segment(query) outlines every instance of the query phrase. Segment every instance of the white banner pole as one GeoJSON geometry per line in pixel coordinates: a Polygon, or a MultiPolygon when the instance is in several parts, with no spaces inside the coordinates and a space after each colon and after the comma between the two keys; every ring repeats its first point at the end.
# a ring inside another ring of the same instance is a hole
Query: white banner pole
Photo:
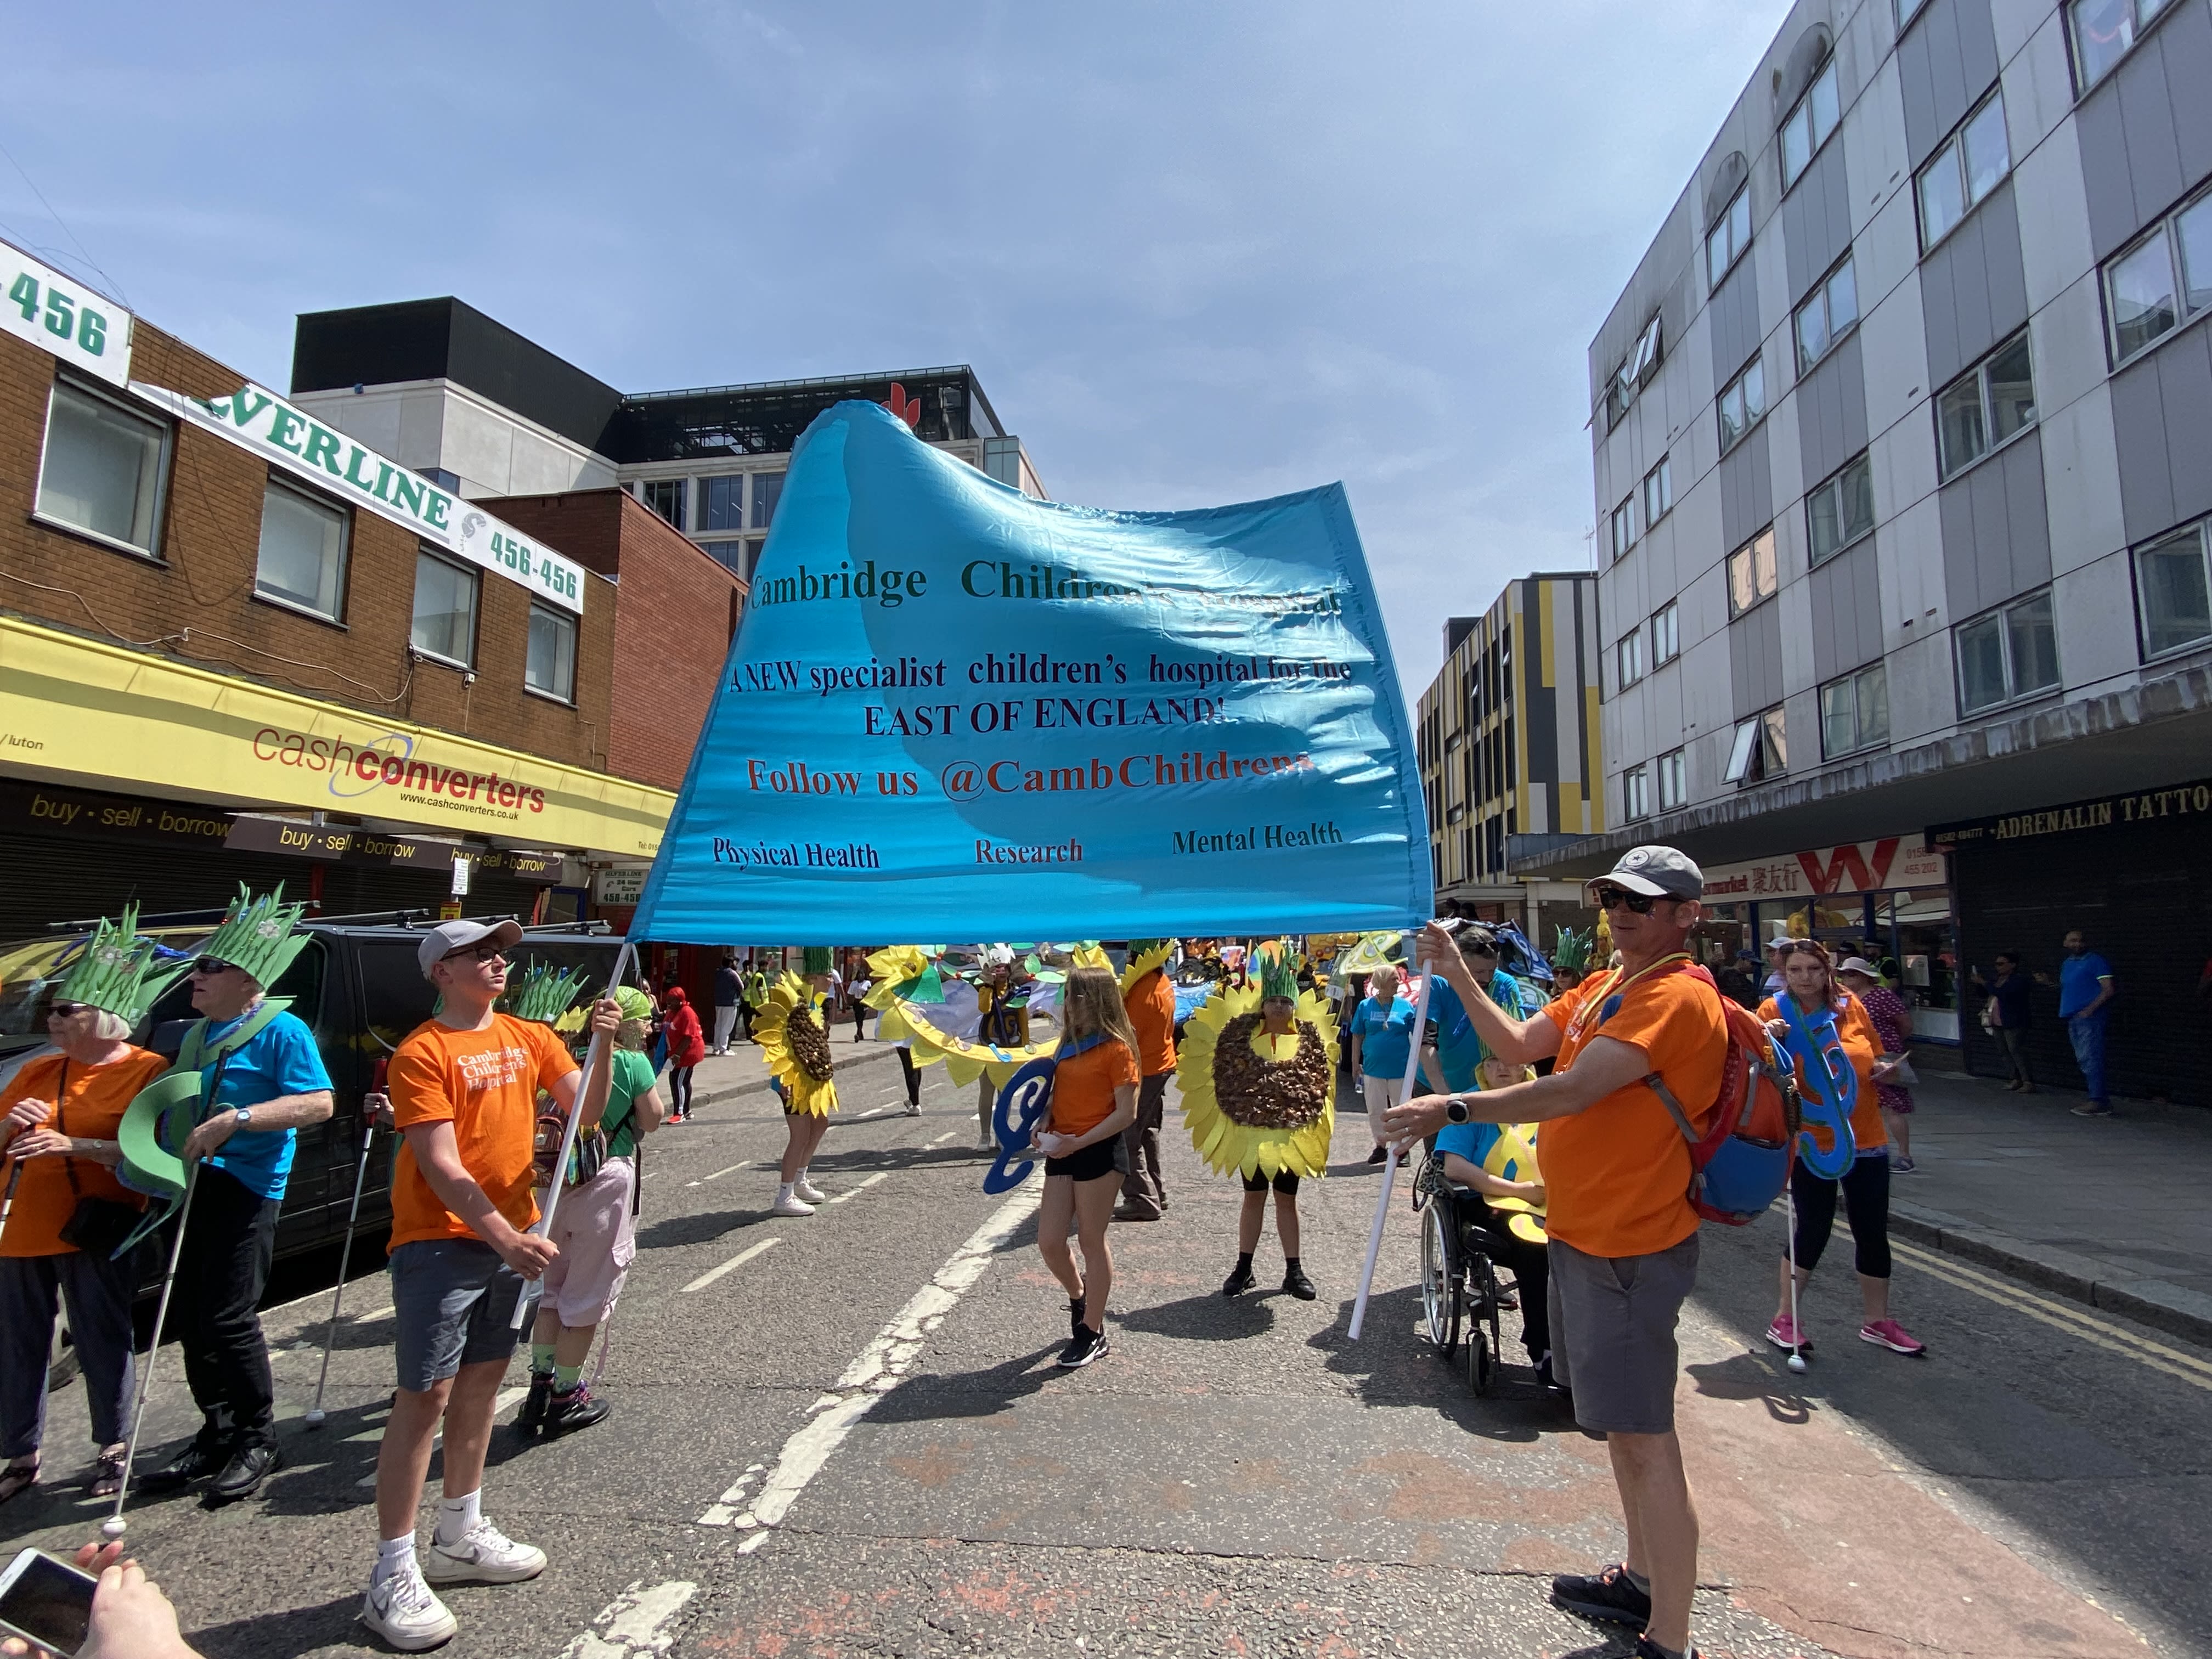
{"type": "MultiPolygon", "coordinates": [[[[1393,1194],[1399,1157],[1395,1143],[1389,1146],[1356,1300],[1347,1331],[1350,1340],[1359,1340],[1385,1224],[1393,1194]]],[[[1423,970],[1417,1000],[1408,1061],[1401,1091],[1401,1101],[1413,1100],[1419,1072],[1432,978],[1423,970]]],[[[1407,934],[1409,957],[1418,935],[1407,934]]],[[[1416,971],[1422,971],[1423,964],[1416,961],[1416,971]]]]}

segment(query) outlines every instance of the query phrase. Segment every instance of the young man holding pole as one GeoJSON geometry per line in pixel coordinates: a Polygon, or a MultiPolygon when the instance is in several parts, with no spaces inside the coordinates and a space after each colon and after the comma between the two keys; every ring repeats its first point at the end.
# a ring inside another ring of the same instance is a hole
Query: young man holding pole
{"type": "MultiPolygon", "coordinates": [[[[585,1079],[551,1028],[494,1012],[508,979],[505,952],[520,941],[521,928],[507,922],[450,921],[429,931],[417,951],[421,969],[444,1000],[439,1012],[402,1042],[388,1065],[388,1090],[404,1145],[394,1164],[390,1273],[397,1311],[398,1389],[380,1448],[376,1491],[380,1549],[361,1615],[371,1629],[399,1649],[416,1651],[449,1640],[458,1626],[430,1584],[520,1582],[544,1571],[544,1552],[508,1539],[482,1515],[480,1488],[497,1393],[518,1340],[517,1304],[557,1254],[554,1243],[529,1230],[538,1212],[532,1194],[535,1101],[541,1088],[570,1115],[585,1079]],[[416,1559],[415,1529],[433,1444],[444,1420],[444,1494],[426,1567],[416,1559]]],[[[587,1117],[603,1109],[610,1073],[604,1063],[594,1067],[583,1107],[587,1117]]]]}
{"type": "Polygon", "coordinates": [[[1639,1627],[1638,1659],[1680,1659],[1687,1653],[1698,1526],[1674,1425],[1678,1310],[1695,1285],[1698,1221],[1687,1197],[1692,1172],[1686,1142],[1646,1079],[1656,1074],[1694,1120],[1708,1115],[1717,1097],[1728,1044],[1717,992],[1686,968],[1686,939],[1701,915],[1702,873],[1690,859],[1669,847],[1638,847],[1589,886],[1591,903],[1605,912],[1623,965],[1591,979],[1525,1020],[1512,1018],[1479,991],[1442,928],[1426,930],[1421,950],[1455,988],[1480,1038],[1498,1057],[1517,1065],[1557,1055],[1552,1076],[1481,1094],[1424,1097],[1389,1110],[1384,1126],[1395,1143],[1435,1132],[1449,1121],[1540,1122],[1548,1206],[1551,1317],[1556,1378],[1572,1391],[1578,1424],[1606,1436],[1629,1541],[1626,1561],[1596,1574],[1556,1577],[1553,1595],[1570,1611],[1639,1627]]]}

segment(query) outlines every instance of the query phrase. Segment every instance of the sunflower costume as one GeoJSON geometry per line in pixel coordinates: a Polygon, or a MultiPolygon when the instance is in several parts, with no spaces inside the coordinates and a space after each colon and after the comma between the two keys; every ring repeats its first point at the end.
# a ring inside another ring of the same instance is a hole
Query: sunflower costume
{"type": "Polygon", "coordinates": [[[1176,1073],[1194,1147],[1215,1172],[1272,1179],[1279,1174],[1317,1177],[1326,1172],[1334,1126],[1334,1099],[1339,1036],[1328,1005],[1314,992],[1299,993],[1291,967],[1279,954],[1264,956],[1259,984],[1218,990],[1188,1021],[1176,1073]],[[1271,996],[1294,1000],[1296,1045],[1287,1054],[1277,1053],[1284,1040],[1266,1036],[1261,1003],[1271,996]]]}
{"type": "MultiPolygon", "coordinates": [[[[823,1118],[837,1108],[837,1097],[833,1078],[835,1067],[826,1024],[820,1010],[823,1000],[800,976],[786,970],[771,988],[756,1023],[755,1034],[772,1076],[781,1085],[787,1112],[823,1118]]],[[[803,964],[809,975],[829,972],[830,952],[825,947],[806,947],[803,964]]]]}
{"type": "MultiPolygon", "coordinates": [[[[872,987],[864,1000],[880,1012],[876,1035],[882,1041],[907,1043],[916,1066],[943,1061],[954,1084],[964,1087],[985,1074],[998,1087],[1032,1060],[1051,1057],[1058,1047],[1058,1039],[1013,1047],[995,1046],[959,1030],[974,1017],[969,991],[940,966],[941,949],[911,945],[886,947],[866,958],[872,987]],[[954,991],[948,994],[946,978],[952,977],[954,991]]],[[[1049,982],[1054,976],[1048,971],[1033,970],[1033,977],[1049,982]]]]}

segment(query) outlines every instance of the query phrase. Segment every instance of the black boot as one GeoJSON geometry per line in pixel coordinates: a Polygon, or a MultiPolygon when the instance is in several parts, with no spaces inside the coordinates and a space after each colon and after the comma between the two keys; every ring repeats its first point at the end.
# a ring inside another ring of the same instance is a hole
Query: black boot
{"type": "Polygon", "coordinates": [[[528,1391],[515,1419],[515,1427],[519,1434],[526,1438],[537,1435],[544,1425],[554,1386],[553,1372],[532,1370],[530,1374],[528,1391]]]}
{"type": "Polygon", "coordinates": [[[267,1442],[240,1443],[207,1490],[207,1501],[213,1504],[225,1504],[252,1498],[269,1474],[280,1467],[283,1460],[276,1445],[267,1442]]]}
{"type": "Polygon", "coordinates": [[[1254,1285],[1255,1278],[1252,1270],[1252,1256],[1249,1252],[1239,1255],[1236,1267],[1224,1282],[1221,1292],[1224,1297],[1235,1298],[1254,1285]]]}
{"type": "Polygon", "coordinates": [[[224,1468],[232,1455],[230,1447],[204,1434],[195,1439],[163,1467],[142,1477],[139,1483],[142,1492],[155,1493],[176,1491],[215,1474],[224,1468]]]}
{"type": "Polygon", "coordinates": [[[1298,1259],[1287,1257],[1282,1289],[1297,1299],[1308,1301],[1316,1299],[1317,1291],[1310,1279],[1305,1273],[1298,1259]]]}
{"type": "Polygon", "coordinates": [[[611,1403],[593,1395],[588,1384],[580,1381],[573,1390],[554,1393],[550,1398],[544,1431],[548,1438],[592,1426],[604,1420],[611,1412],[611,1403]]]}

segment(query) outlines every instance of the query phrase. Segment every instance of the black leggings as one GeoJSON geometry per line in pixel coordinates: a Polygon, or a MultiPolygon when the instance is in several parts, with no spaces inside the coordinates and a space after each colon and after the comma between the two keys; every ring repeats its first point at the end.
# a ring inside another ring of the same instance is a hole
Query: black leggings
{"type": "Polygon", "coordinates": [[[689,1115],[691,1104],[694,1066],[674,1066],[670,1069],[668,1075],[670,1087],[672,1112],[680,1115],[689,1115]]]}
{"type": "Polygon", "coordinates": [[[904,1079],[908,1104],[918,1105],[921,1085],[921,1073],[912,1059],[908,1048],[898,1045],[895,1050],[898,1057],[904,1079]]]}
{"type": "Polygon", "coordinates": [[[1260,1193],[1267,1191],[1272,1184],[1274,1192],[1281,1195],[1295,1197],[1299,1187],[1299,1176],[1287,1170],[1278,1170],[1272,1179],[1257,1172],[1243,1177],[1243,1190],[1248,1193],[1260,1193]]]}
{"type": "Polygon", "coordinates": [[[1840,1181],[1826,1180],[1812,1174],[1801,1162],[1792,1166],[1791,1191],[1796,1214],[1796,1253],[1797,1268],[1808,1273],[1816,1267],[1831,1237],[1839,1188],[1855,1242],[1856,1270],[1862,1276],[1885,1280],[1892,1277],[1893,1263],[1887,1230],[1891,1166],[1886,1152],[1856,1158],[1840,1181]]]}

